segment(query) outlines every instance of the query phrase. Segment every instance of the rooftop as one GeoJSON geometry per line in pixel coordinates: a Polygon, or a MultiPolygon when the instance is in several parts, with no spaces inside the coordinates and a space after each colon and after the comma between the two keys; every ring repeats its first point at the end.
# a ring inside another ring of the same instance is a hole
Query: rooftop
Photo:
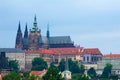
{"type": "Polygon", "coordinates": [[[13,53],[23,53],[25,52],[21,49],[17,48],[0,48],[0,52],[13,53]]]}
{"type": "Polygon", "coordinates": [[[107,54],[102,57],[104,58],[120,58],[120,54],[107,54]]]}
{"type": "Polygon", "coordinates": [[[74,55],[87,54],[93,54],[102,55],[99,49],[97,48],[85,48],[82,47],[78,48],[52,48],[46,49],[42,48],[38,50],[29,50],[24,52],[27,53],[37,53],[48,54],[61,55],[74,55]]]}
{"type": "Polygon", "coordinates": [[[30,74],[35,75],[43,76],[47,71],[48,70],[43,70],[41,71],[31,71],[30,74]]]}

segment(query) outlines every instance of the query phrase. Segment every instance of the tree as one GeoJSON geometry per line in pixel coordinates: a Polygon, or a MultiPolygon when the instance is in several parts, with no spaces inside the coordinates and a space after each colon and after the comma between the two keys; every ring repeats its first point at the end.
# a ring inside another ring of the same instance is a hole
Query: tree
{"type": "Polygon", "coordinates": [[[70,59],[68,59],[69,69],[72,73],[79,73],[80,71],[80,67],[79,69],[78,62],[77,61],[73,61],[70,59]]]}
{"type": "Polygon", "coordinates": [[[84,65],[80,65],[80,72],[79,70],[80,74],[84,74],[85,70],[85,66],[84,65]]]}
{"type": "Polygon", "coordinates": [[[5,52],[1,52],[0,55],[0,69],[8,69],[9,67],[9,65],[8,58],[4,56],[6,56],[5,52]]]}
{"type": "Polygon", "coordinates": [[[22,79],[25,80],[43,80],[40,76],[34,75],[31,75],[27,76],[24,78],[22,79]]]}
{"type": "Polygon", "coordinates": [[[30,71],[24,71],[23,76],[25,77],[29,76],[30,71]]]}
{"type": "Polygon", "coordinates": [[[55,67],[50,67],[47,72],[43,77],[44,80],[64,80],[59,72],[59,69],[58,68],[54,66],[55,67]]]}
{"type": "Polygon", "coordinates": [[[80,75],[78,79],[76,80],[90,80],[90,78],[88,76],[84,75],[80,75]]]}
{"type": "Polygon", "coordinates": [[[91,68],[87,71],[87,73],[91,78],[95,78],[97,74],[96,73],[95,69],[93,67],[91,68]]]}
{"type": "Polygon", "coordinates": [[[103,71],[102,76],[102,77],[107,78],[109,78],[111,76],[112,64],[108,63],[107,63],[103,71]]]}
{"type": "Polygon", "coordinates": [[[18,72],[19,70],[18,66],[19,66],[18,62],[16,60],[13,60],[9,61],[9,66],[11,70],[12,68],[12,71],[18,72]]]}
{"type": "Polygon", "coordinates": [[[5,80],[20,80],[21,77],[19,73],[13,72],[8,74],[1,79],[5,80]]]}
{"type": "Polygon", "coordinates": [[[61,72],[65,70],[65,60],[62,59],[60,62],[58,67],[61,72]]]}
{"type": "Polygon", "coordinates": [[[41,70],[49,68],[48,67],[47,62],[46,64],[46,60],[45,62],[42,58],[39,57],[37,57],[33,59],[32,64],[32,70],[41,70]]]}

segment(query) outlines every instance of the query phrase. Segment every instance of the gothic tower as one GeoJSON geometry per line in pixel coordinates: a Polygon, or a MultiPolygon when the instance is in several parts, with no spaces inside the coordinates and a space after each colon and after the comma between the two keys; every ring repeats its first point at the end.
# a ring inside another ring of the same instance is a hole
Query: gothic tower
{"type": "Polygon", "coordinates": [[[47,26],[47,31],[46,35],[49,40],[50,35],[49,28],[49,22],[47,26]]]}
{"type": "Polygon", "coordinates": [[[50,45],[49,46],[50,41],[49,37],[50,38],[49,26],[49,22],[47,25],[47,34],[46,32],[47,41],[46,48],[49,49],[50,45]]]}
{"type": "Polygon", "coordinates": [[[36,16],[35,14],[33,26],[30,30],[29,37],[28,41],[29,39],[29,49],[33,49],[32,50],[40,48],[39,47],[39,40],[41,36],[41,31],[38,29],[36,16]]]}
{"type": "Polygon", "coordinates": [[[20,21],[19,23],[17,33],[16,37],[16,41],[15,48],[22,48],[22,34],[21,30],[20,21]]]}
{"type": "Polygon", "coordinates": [[[23,44],[23,50],[28,50],[28,34],[27,23],[26,24],[25,31],[24,31],[23,44]]]}

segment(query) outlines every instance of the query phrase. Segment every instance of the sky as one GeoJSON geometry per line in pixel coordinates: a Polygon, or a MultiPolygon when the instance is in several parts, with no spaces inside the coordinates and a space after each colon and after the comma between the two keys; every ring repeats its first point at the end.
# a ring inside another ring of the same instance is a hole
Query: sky
{"type": "Polygon", "coordinates": [[[0,48],[14,48],[15,46],[15,40],[19,22],[20,20],[22,31],[23,33],[24,31],[26,22],[27,24],[29,29],[33,26],[33,22],[35,14],[36,14],[37,18],[38,26],[41,30],[41,34],[44,36],[46,35],[47,25],[49,22],[50,32],[50,36],[71,36],[71,38],[75,45],[80,45],[81,47],[90,48],[99,48],[100,50],[103,54],[114,53],[120,53],[120,4],[120,0],[0,0],[0,48]]]}

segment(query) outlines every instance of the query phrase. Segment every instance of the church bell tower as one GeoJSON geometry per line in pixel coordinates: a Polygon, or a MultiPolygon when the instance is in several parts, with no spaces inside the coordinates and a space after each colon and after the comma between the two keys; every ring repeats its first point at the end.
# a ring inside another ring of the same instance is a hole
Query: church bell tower
{"type": "Polygon", "coordinates": [[[41,36],[41,31],[42,30],[38,29],[37,23],[37,19],[35,14],[33,26],[30,30],[29,37],[29,49],[34,50],[38,49],[39,47],[39,40],[41,36]]]}

